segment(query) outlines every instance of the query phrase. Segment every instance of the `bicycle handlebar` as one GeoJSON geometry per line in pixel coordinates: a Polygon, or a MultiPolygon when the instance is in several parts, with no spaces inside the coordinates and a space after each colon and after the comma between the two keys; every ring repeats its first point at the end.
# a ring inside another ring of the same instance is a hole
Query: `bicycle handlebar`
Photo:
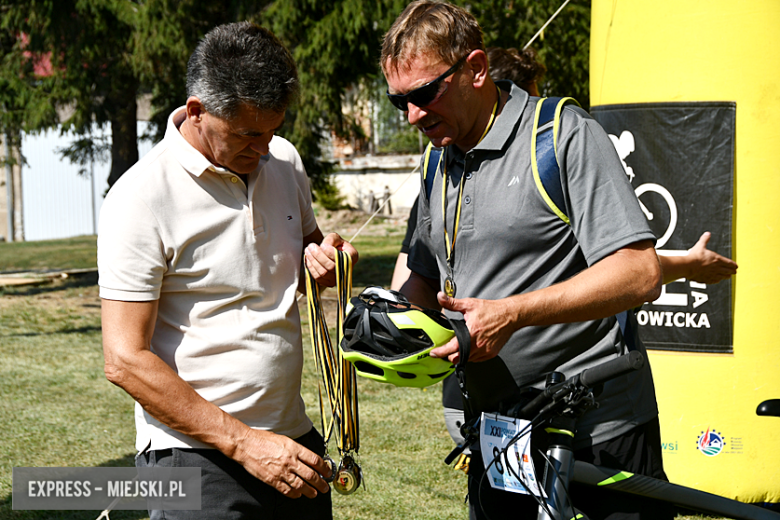
{"type": "Polygon", "coordinates": [[[622,356],[607,362],[585,370],[579,374],[568,380],[548,387],[540,394],[520,409],[519,417],[531,418],[537,415],[550,401],[554,401],[557,394],[566,394],[573,388],[577,386],[586,387],[594,387],[609,380],[639,369],[644,365],[644,357],[639,351],[631,351],[628,355],[622,356]]]}
{"type": "Polygon", "coordinates": [[[644,361],[644,357],[639,351],[631,351],[628,355],[622,356],[610,361],[583,371],[579,376],[582,384],[588,387],[594,387],[606,381],[638,369],[642,368],[644,361]]]}

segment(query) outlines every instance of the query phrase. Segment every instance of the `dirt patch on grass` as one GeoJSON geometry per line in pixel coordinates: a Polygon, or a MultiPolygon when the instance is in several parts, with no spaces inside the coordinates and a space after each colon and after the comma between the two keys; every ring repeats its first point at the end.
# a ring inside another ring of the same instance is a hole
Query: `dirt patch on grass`
{"type": "Polygon", "coordinates": [[[85,277],[73,277],[65,279],[53,279],[35,286],[7,287],[2,290],[0,301],[0,310],[20,309],[20,307],[36,308],[53,314],[65,312],[78,314],[84,317],[98,317],[100,313],[100,301],[96,276],[89,276],[85,277]]]}
{"type": "Polygon", "coordinates": [[[317,222],[323,233],[336,232],[348,241],[359,232],[361,236],[383,235],[405,233],[407,224],[408,216],[404,214],[394,215],[386,215],[378,214],[369,221],[371,215],[362,211],[346,209],[333,211],[317,208],[316,213],[317,222]]]}

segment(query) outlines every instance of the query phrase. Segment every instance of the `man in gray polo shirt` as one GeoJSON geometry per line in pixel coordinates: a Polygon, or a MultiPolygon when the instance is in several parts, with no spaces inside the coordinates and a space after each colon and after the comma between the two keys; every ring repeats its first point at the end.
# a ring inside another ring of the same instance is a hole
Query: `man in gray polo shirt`
{"type": "Polygon", "coordinates": [[[320,285],[335,286],[334,249],[346,250],[357,262],[357,251],[335,233],[324,237],[314,218],[309,185],[300,157],[291,143],[273,134],[283,123],[285,111],[297,91],[298,79],[292,56],[269,31],[248,22],[220,26],[207,33],[189,60],[186,105],[171,113],[164,140],[122,176],[111,189],[102,207],[98,240],[98,260],[106,376],[136,399],[137,466],[201,467],[202,509],[197,511],[150,511],[151,519],[284,518],[330,519],[331,507],[323,440],[307,416],[300,393],[303,358],[300,320],[296,301],[303,259],[320,285]]]}
{"type": "MultiPolygon", "coordinates": [[[[381,61],[391,102],[438,147],[444,147],[443,157],[428,198],[420,196],[418,223],[409,258],[412,275],[403,289],[411,301],[464,316],[473,339],[466,374],[471,412],[495,412],[510,406],[519,388],[531,385],[541,387],[546,374],[559,370],[568,376],[628,352],[614,314],[655,299],[660,294],[661,272],[653,246],[654,239],[606,133],[582,109],[564,108],[558,139],[558,155],[570,226],[558,217],[544,201],[533,179],[530,148],[534,109],[527,93],[511,84],[491,81],[479,24],[468,12],[446,3],[420,0],[408,5],[385,36],[381,61]]],[[[600,397],[601,407],[583,416],[575,443],[577,458],[663,478],[659,429],[650,367],[608,383],[600,397]]],[[[505,518],[535,511],[536,503],[525,496],[493,491],[485,481],[479,490],[482,467],[473,456],[469,482],[471,512],[474,518],[505,518]]],[[[575,496],[575,504],[591,518],[661,518],[669,514],[635,500],[623,502],[592,494],[575,496]]],[[[457,362],[459,349],[455,340],[431,353],[457,362]]]]}

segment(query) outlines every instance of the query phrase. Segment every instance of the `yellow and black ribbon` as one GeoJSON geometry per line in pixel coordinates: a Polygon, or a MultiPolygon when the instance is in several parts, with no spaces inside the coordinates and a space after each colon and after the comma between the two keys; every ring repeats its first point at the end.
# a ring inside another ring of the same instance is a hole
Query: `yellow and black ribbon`
{"type": "MultiPolygon", "coordinates": [[[[441,169],[442,175],[442,216],[447,264],[451,271],[454,266],[454,250],[458,232],[462,205],[462,197],[464,186],[464,180],[466,176],[465,169],[462,174],[459,184],[457,201],[452,240],[450,241],[447,229],[447,218],[446,214],[447,200],[447,158],[442,161],[444,163],[441,169]]],[[[501,99],[501,91],[497,88],[497,92],[498,96],[491,113],[490,119],[477,144],[481,143],[492,127],[496,118],[501,99]]],[[[454,282],[450,276],[448,280],[451,288],[447,290],[448,296],[454,296],[454,282]]]]}
{"type": "Polygon", "coordinates": [[[308,304],[308,314],[311,340],[315,362],[319,376],[319,401],[323,432],[326,446],[334,434],[341,458],[355,454],[359,451],[359,426],[356,369],[344,359],[338,346],[342,340],[346,307],[351,295],[352,283],[352,260],[348,253],[336,251],[336,285],[338,306],[336,332],[338,338],[334,349],[325,319],[320,294],[320,288],[307,268],[305,276],[308,304]]]}

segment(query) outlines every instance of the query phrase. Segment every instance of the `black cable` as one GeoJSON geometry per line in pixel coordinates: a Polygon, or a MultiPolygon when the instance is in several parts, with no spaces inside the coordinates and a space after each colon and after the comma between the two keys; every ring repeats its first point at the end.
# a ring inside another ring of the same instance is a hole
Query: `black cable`
{"type": "Polygon", "coordinates": [[[543,508],[550,517],[555,518],[543,497],[538,496],[532,492],[523,480],[514,471],[508,461],[507,450],[519,441],[519,439],[527,435],[531,435],[534,430],[542,426],[543,421],[539,420],[536,425],[534,422],[540,418],[536,417],[525,427],[512,438],[502,450],[498,453],[484,470],[479,482],[477,490],[478,491],[477,504],[480,509],[488,520],[492,520],[490,516],[484,508],[482,504],[482,491],[484,480],[490,469],[497,461],[503,455],[508,470],[520,483],[528,493],[528,496],[532,497],[537,503],[539,507],[543,508]]]}

